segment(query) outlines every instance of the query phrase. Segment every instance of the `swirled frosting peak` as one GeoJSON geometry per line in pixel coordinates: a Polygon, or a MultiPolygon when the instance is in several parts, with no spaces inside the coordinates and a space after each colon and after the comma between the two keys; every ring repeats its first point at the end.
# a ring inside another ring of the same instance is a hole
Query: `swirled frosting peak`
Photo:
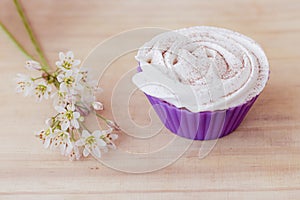
{"type": "Polygon", "coordinates": [[[259,94],[265,86],[269,75],[269,65],[265,54],[259,45],[251,39],[239,33],[224,29],[213,27],[199,26],[167,32],[159,35],[146,43],[140,48],[136,57],[141,67],[153,67],[160,71],[166,77],[174,81],[174,84],[182,84],[190,87],[192,90],[190,97],[184,99],[195,99],[196,106],[191,110],[185,105],[187,102],[180,101],[177,94],[182,93],[171,87],[162,85],[158,79],[151,73],[144,77],[144,85],[138,84],[138,86],[141,90],[150,95],[161,99],[180,108],[186,108],[193,112],[220,110],[240,105],[250,100],[259,94]],[[149,84],[155,80],[156,84],[149,84]]]}

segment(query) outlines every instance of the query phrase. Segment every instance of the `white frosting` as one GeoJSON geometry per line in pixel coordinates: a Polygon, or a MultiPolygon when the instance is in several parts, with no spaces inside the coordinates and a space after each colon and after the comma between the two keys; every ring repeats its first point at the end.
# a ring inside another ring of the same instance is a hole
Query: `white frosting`
{"type": "Polygon", "coordinates": [[[140,48],[136,57],[139,62],[141,67],[144,71],[136,75],[133,80],[141,90],[150,95],[161,99],[180,108],[186,108],[193,112],[221,110],[240,105],[250,100],[261,92],[265,86],[269,75],[269,65],[265,54],[259,45],[251,39],[239,33],[220,28],[201,26],[177,30],[161,34],[157,36],[140,48]],[[157,69],[161,72],[163,77],[167,77],[173,81],[164,81],[162,77],[158,78],[157,73],[152,73],[151,70],[144,70],[147,67],[153,67],[157,69]],[[181,90],[189,90],[184,85],[192,89],[188,93],[181,90]]]}

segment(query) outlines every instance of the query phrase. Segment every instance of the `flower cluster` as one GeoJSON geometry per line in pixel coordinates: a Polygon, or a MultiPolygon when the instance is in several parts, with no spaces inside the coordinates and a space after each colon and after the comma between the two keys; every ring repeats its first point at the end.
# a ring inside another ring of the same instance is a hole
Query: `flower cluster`
{"type": "Polygon", "coordinates": [[[90,154],[97,157],[101,157],[101,151],[107,152],[109,148],[115,148],[114,140],[119,136],[112,132],[120,130],[118,125],[114,122],[97,113],[97,111],[103,110],[103,104],[95,99],[95,93],[100,92],[102,89],[97,87],[97,82],[93,81],[88,70],[79,67],[81,61],[74,59],[74,54],[70,51],[65,54],[61,52],[59,54],[59,61],[56,62],[56,71],[50,72],[44,68],[41,64],[35,61],[27,61],[25,67],[30,70],[35,70],[43,72],[40,77],[35,78],[22,74],[18,74],[16,79],[17,85],[16,91],[24,94],[24,96],[35,96],[37,101],[52,98],[55,110],[57,111],[56,115],[46,120],[47,127],[43,130],[39,131],[37,134],[42,141],[45,148],[55,149],[59,149],[61,154],[69,157],[73,160],[78,160],[83,154],[84,158],[90,154]],[[93,132],[89,131],[84,124],[85,117],[93,111],[101,119],[105,121],[108,127],[108,130],[97,130],[93,132]]]}

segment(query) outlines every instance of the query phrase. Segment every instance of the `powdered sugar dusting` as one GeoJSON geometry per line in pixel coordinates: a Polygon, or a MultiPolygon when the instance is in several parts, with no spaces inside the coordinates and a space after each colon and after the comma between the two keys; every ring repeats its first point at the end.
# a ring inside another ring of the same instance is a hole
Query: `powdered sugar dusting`
{"type": "MultiPolygon", "coordinates": [[[[269,65],[264,52],[256,42],[249,38],[239,33],[224,29],[213,27],[200,26],[177,30],[161,34],[157,36],[140,48],[136,57],[140,64],[147,63],[159,66],[159,70],[174,80],[191,86],[198,96],[197,100],[202,110],[218,110],[239,105],[251,99],[260,93],[265,86],[268,79],[269,71],[269,65]],[[223,91],[217,95],[213,95],[217,89],[223,91]],[[216,70],[209,70],[213,67],[216,70]]],[[[168,98],[166,101],[175,105],[180,105],[174,102],[176,98],[172,99],[168,98]]],[[[151,95],[160,98],[164,94],[155,93],[150,94],[151,95]]],[[[185,107],[183,105],[178,107],[185,107]]]]}

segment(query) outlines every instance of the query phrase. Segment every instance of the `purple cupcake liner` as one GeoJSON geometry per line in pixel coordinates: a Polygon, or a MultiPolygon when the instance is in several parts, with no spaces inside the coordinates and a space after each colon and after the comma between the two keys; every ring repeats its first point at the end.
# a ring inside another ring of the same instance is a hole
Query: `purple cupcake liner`
{"type": "MultiPolygon", "coordinates": [[[[145,94],[152,105],[155,111],[166,128],[177,135],[186,138],[196,140],[211,140],[223,137],[233,132],[241,123],[256,100],[259,95],[256,96],[247,102],[241,105],[223,110],[209,111],[200,112],[196,113],[191,112],[183,108],[178,108],[158,98],[145,94]]],[[[137,71],[140,72],[142,68],[138,67],[137,71]]]]}
{"type": "Polygon", "coordinates": [[[247,102],[241,105],[224,110],[209,111],[194,113],[182,108],[178,108],[162,100],[152,96],[145,94],[152,105],[154,109],[158,115],[160,119],[167,129],[179,136],[190,139],[197,140],[211,140],[223,137],[229,134],[235,130],[239,126],[254,103],[257,99],[258,95],[247,102]]]}

